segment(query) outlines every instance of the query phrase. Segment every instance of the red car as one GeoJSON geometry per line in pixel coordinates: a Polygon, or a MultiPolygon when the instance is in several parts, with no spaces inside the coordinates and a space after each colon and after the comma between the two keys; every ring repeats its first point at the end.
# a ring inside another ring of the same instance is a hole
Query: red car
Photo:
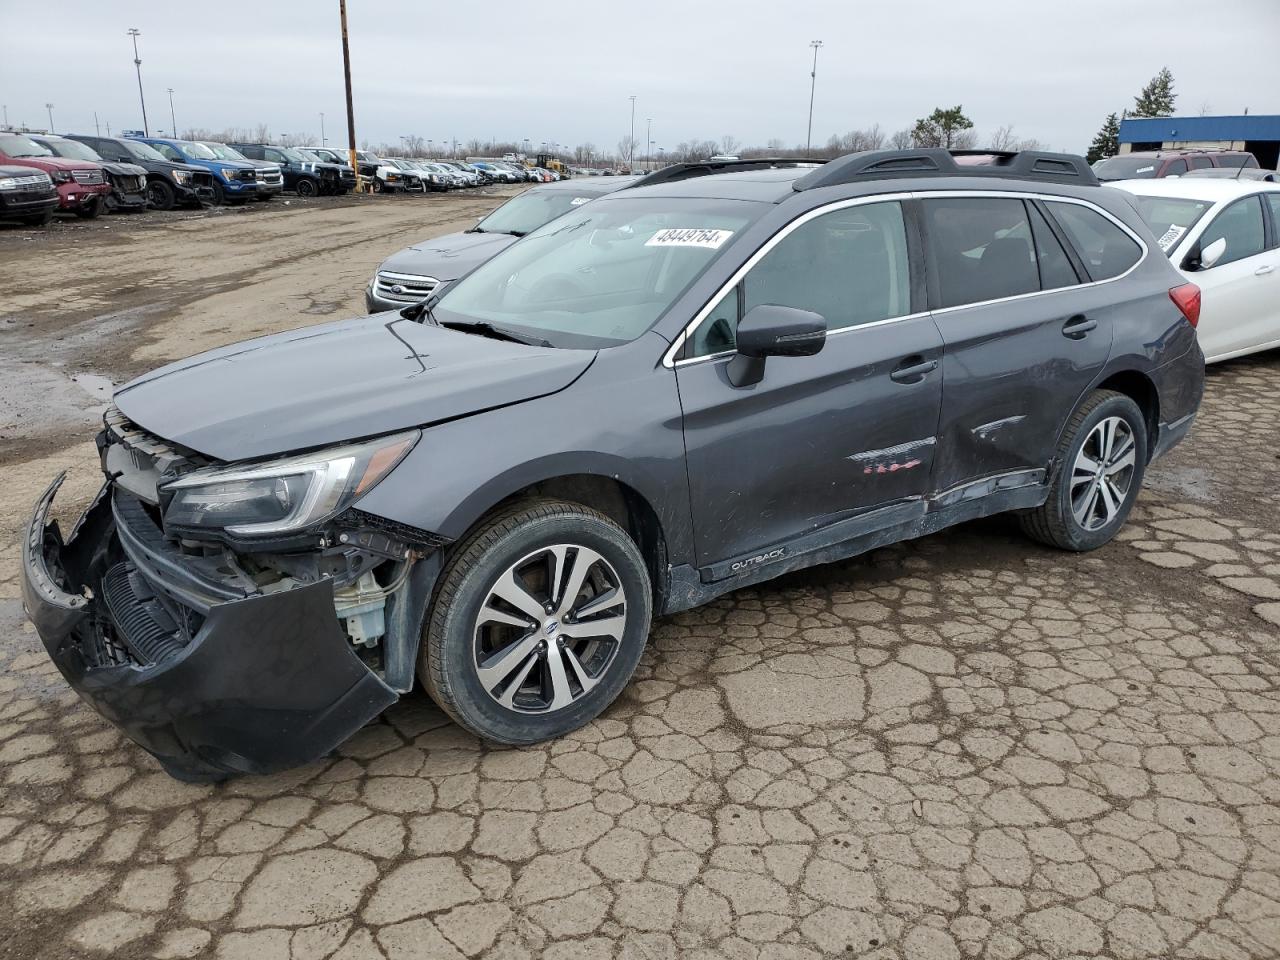
{"type": "Polygon", "coordinates": [[[48,148],[21,134],[13,133],[0,133],[0,162],[10,161],[42,170],[50,176],[57,190],[59,199],[58,209],[88,219],[98,216],[105,207],[105,201],[112,189],[101,164],[58,157],[48,148]]]}

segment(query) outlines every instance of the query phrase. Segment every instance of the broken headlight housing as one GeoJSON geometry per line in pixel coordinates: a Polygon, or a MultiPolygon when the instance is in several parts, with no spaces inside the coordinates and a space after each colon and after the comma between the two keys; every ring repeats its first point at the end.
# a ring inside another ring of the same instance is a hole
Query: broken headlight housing
{"type": "Polygon", "coordinates": [[[377,439],[251,465],[202,469],[160,486],[165,528],[185,531],[218,530],[238,537],[290,534],[332,518],[370,490],[406,456],[421,434],[416,430],[377,439]]]}

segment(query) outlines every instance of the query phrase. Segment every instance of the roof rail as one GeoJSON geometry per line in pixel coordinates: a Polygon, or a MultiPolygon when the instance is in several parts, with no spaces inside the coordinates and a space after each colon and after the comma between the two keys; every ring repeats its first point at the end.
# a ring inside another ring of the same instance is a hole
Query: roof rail
{"type": "Polygon", "coordinates": [[[713,160],[675,163],[645,175],[631,185],[632,188],[672,182],[703,176],[735,171],[788,168],[826,163],[826,160],[805,158],[753,158],[736,160],[713,160]]]}
{"type": "Polygon", "coordinates": [[[969,176],[1012,178],[1097,186],[1099,182],[1085,159],[1081,156],[1037,151],[949,150],[938,148],[915,149],[870,151],[857,153],[839,158],[795,181],[793,189],[800,191],[863,180],[912,177],[969,176]]]}

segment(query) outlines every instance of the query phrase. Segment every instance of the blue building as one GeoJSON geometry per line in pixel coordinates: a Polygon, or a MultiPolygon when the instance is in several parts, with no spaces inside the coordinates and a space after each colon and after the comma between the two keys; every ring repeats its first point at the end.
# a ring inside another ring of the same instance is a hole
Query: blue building
{"type": "Polygon", "coordinates": [[[1121,122],[1119,137],[1121,154],[1142,150],[1177,149],[1221,149],[1246,150],[1254,154],[1262,168],[1275,169],[1280,158],[1280,115],[1239,115],[1154,118],[1129,118],[1121,122]]]}

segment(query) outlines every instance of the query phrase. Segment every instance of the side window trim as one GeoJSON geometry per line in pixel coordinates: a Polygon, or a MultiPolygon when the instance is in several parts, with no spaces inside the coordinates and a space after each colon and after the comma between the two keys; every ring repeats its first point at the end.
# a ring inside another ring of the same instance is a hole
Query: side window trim
{"type": "Polygon", "coordinates": [[[1280,203],[1280,192],[1261,191],[1257,195],[1262,207],[1264,222],[1264,251],[1280,248],[1280,221],[1277,214],[1280,206],[1271,202],[1268,197],[1274,197],[1280,203]]]}

